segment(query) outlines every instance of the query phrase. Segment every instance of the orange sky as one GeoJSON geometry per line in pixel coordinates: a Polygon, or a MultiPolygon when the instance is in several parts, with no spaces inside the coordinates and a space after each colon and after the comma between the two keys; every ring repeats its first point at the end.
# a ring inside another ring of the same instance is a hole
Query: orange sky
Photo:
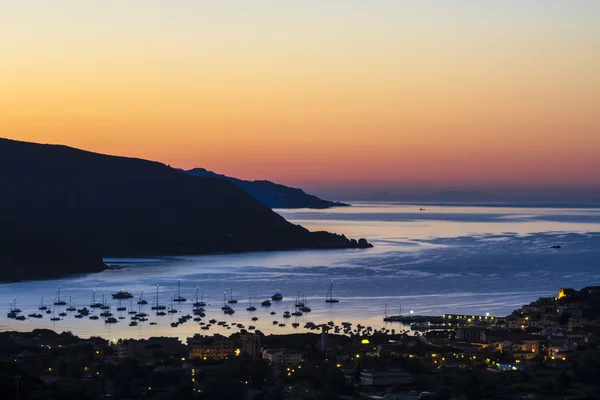
{"type": "Polygon", "coordinates": [[[527,1],[478,4],[466,1],[449,2],[335,1],[278,2],[274,1],[241,2],[144,2],[144,8],[114,0],[93,3],[61,0],[33,5],[26,1],[8,6],[0,18],[0,136],[31,141],[66,144],[100,152],[149,158],[184,168],[199,166],[247,179],[267,178],[285,183],[337,181],[424,182],[537,182],[595,184],[600,178],[600,2],[527,1]]]}

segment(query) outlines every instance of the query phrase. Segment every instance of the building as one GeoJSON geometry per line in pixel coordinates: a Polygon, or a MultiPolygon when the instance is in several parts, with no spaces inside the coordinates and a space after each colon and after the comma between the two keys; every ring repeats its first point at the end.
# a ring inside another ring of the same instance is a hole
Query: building
{"type": "Polygon", "coordinates": [[[276,363],[297,364],[303,361],[302,353],[298,351],[294,350],[278,349],[267,349],[262,352],[263,359],[267,360],[272,363],[276,363]]]}
{"type": "Polygon", "coordinates": [[[241,351],[246,353],[250,355],[253,359],[259,358],[261,354],[261,345],[260,336],[252,333],[248,333],[240,337],[241,345],[241,351]]]}
{"type": "Polygon", "coordinates": [[[360,383],[364,386],[385,386],[408,383],[410,380],[410,374],[400,369],[378,370],[376,371],[363,369],[360,374],[360,383]]]}
{"type": "Polygon", "coordinates": [[[426,333],[425,334],[425,340],[429,343],[434,345],[443,346],[448,345],[450,340],[449,335],[447,332],[435,331],[431,331],[426,333]]]}
{"type": "Polygon", "coordinates": [[[472,327],[462,328],[456,329],[456,341],[462,341],[468,343],[484,343],[486,340],[485,335],[486,331],[482,328],[472,327]]]}
{"type": "Polygon", "coordinates": [[[187,342],[190,358],[217,359],[223,359],[231,355],[235,354],[235,347],[230,339],[221,335],[207,336],[197,334],[192,337],[187,339],[187,342]]]}

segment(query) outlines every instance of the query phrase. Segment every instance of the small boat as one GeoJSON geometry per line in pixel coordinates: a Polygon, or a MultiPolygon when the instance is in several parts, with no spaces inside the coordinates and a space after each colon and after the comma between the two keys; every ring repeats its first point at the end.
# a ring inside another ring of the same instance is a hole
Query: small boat
{"type": "Polygon", "coordinates": [[[270,300],[268,299],[266,300],[265,300],[261,302],[261,306],[266,307],[271,306],[272,304],[270,300]]]}
{"type": "Polygon", "coordinates": [[[230,289],[230,297],[228,301],[227,302],[227,303],[232,304],[237,304],[238,302],[237,300],[233,298],[232,289],[230,289]]]}
{"type": "Polygon", "coordinates": [[[277,325],[279,322],[275,320],[273,321],[273,325],[277,325]]]}
{"type": "Polygon", "coordinates": [[[277,313],[274,311],[273,311],[269,314],[274,315],[277,313]]]}
{"type": "Polygon", "coordinates": [[[97,320],[100,318],[96,315],[93,315],[88,317],[90,318],[88,319],[93,320],[97,320]]]}
{"type": "Polygon", "coordinates": [[[181,282],[182,281],[178,280],[178,288],[177,295],[173,300],[173,301],[178,302],[186,302],[187,300],[187,299],[181,296],[180,287],[181,289],[181,282]]]}
{"type": "Polygon", "coordinates": [[[280,301],[284,298],[283,297],[279,290],[277,289],[276,293],[272,296],[271,295],[271,300],[276,301],[280,301]]]}
{"type": "Polygon", "coordinates": [[[246,308],[247,311],[256,311],[256,307],[252,305],[252,297],[250,294],[249,299],[249,307],[246,308]]]}
{"type": "Polygon", "coordinates": [[[150,322],[149,325],[157,325],[157,322],[150,322]]]}
{"type": "Polygon", "coordinates": [[[118,321],[117,319],[113,317],[106,318],[105,323],[111,324],[119,322],[118,321]]]}
{"type": "Polygon", "coordinates": [[[46,314],[51,314],[52,312],[49,308],[47,311],[46,309],[46,314]]]}
{"type": "Polygon", "coordinates": [[[112,298],[115,299],[127,299],[132,298],[134,297],[132,293],[125,291],[124,292],[122,288],[119,292],[115,293],[112,294],[112,298]]]}
{"type": "Polygon", "coordinates": [[[277,326],[281,327],[285,327],[287,325],[285,323],[281,323],[277,326]]]}
{"type": "Polygon", "coordinates": [[[58,286],[57,293],[57,297],[54,303],[54,305],[63,306],[67,304],[66,301],[60,299],[60,286],[58,286]]]}
{"type": "Polygon", "coordinates": [[[333,281],[331,281],[330,286],[328,291],[327,296],[325,300],[326,303],[339,303],[339,299],[333,297],[333,281]]]}
{"type": "Polygon", "coordinates": [[[105,311],[99,314],[101,315],[99,316],[104,317],[112,317],[113,315],[112,313],[108,311],[105,311]]]}
{"type": "Polygon", "coordinates": [[[137,326],[138,324],[139,323],[135,321],[131,321],[129,324],[129,326],[137,326]]]}
{"type": "Polygon", "coordinates": [[[43,296],[41,296],[41,300],[40,305],[38,309],[44,311],[48,309],[48,307],[44,305],[43,296]]]}
{"type": "Polygon", "coordinates": [[[178,326],[180,324],[177,322],[173,322],[169,325],[174,328],[178,326]]]}
{"type": "Polygon", "coordinates": [[[73,305],[72,307],[71,296],[69,296],[69,307],[66,308],[66,311],[73,312],[71,311],[76,311],[76,309],[73,305]]]}
{"type": "Polygon", "coordinates": [[[300,324],[296,322],[295,322],[293,324],[292,322],[292,326],[295,328],[298,328],[300,324]]]}
{"type": "Polygon", "coordinates": [[[294,312],[290,315],[297,317],[301,316],[304,314],[300,311],[296,311],[294,312]]]}
{"type": "Polygon", "coordinates": [[[200,317],[197,317],[193,318],[193,321],[198,322],[202,321],[201,320],[201,318],[200,317]]]}
{"type": "Polygon", "coordinates": [[[116,310],[119,311],[126,311],[127,309],[128,308],[121,305],[121,301],[119,299],[119,305],[116,310]]]}
{"type": "Polygon", "coordinates": [[[62,312],[58,314],[60,317],[64,317],[68,315],[66,312],[62,312]]]}
{"type": "MultiPolygon", "coordinates": [[[[166,306],[162,305],[159,304],[159,285],[157,285],[156,298],[156,303],[150,308],[153,310],[165,310],[166,308],[166,306]]],[[[159,315],[158,312],[157,315],[159,315]]]]}
{"type": "Polygon", "coordinates": [[[83,317],[83,315],[79,314],[75,315],[74,317],[78,319],[82,319],[83,317]]]}
{"type": "Polygon", "coordinates": [[[78,309],[77,312],[82,315],[84,316],[89,315],[89,311],[87,307],[83,307],[82,309],[78,309]]]}
{"type": "Polygon", "coordinates": [[[251,318],[253,322],[254,321],[257,321],[258,319],[259,318],[255,316],[251,318]]]}
{"type": "Polygon", "coordinates": [[[256,329],[255,326],[251,325],[248,327],[248,330],[255,330],[256,329]]]}
{"type": "Polygon", "coordinates": [[[43,317],[43,315],[38,313],[32,313],[34,314],[30,314],[29,317],[39,319],[43,317]]]}
{"type": "Polygon", "coordinates": [[[103,294],[102,304],[99,308],[102,310],[109,310],[111,307],[110,306],[106,304],[106,300],[103,294]]]}
{"type": "Polygon", "coordinates": [[[61,320],[60,317],[53,316],[49,319],[52,321],[59,321],[61,320]]]}
{"type": "Polygon", "coordinates": [[[235,313],[235,312],[236,311],[231,308],[227,309],[229,310],[224,310],[224,314],[226,314],[231,315],[235,313]]]}
{"type": "Polygon", "coordinates": [[[289,318],[291,317],[290,312],[286,309],[283,313],[283,317],[285,318],[289,318]]]}
{"type": "Polygon", "coordinates": [[[141,294],[137,303],[139,305],[147,305],[148,303],[143,297],[144,291],[142,290],[141,294]]]}
{"type": "Polygon", "coordinates": [[[158,316],[165,316],[166,314],[167,313],[163,311],[159,311],[155,314],[158,316]]]}

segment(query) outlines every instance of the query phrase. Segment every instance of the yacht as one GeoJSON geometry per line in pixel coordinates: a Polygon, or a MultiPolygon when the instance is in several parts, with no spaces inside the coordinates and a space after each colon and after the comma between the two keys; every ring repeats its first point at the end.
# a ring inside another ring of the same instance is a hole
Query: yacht
{"type": "Polygon", "coordinates": [[[261,306],[262,306],[266,307],[271,306],[272,303],[271,302],[268,298],[267,300],[265,300],[261,302],[261,306]]]}
{"type": "Polygon", "coordinates": [[[276,293],[272,296],[271,295],[271,300],[276,301],[280,301],[284,298],[283,297],[279,290],[277,289],[276,293]]]}
{"type": "Polygon", "coordinates": [[[186,302],[187,300],[187,299],[181,296],[181,290],[180,292],[181,286],[181,282],[182,281],[178,280],[178,287],[177,296],[174,298],[173,299],[174,302],[186,302]]]}
{"type": "Polygon", "coordinates": [[[138,322],[136,321],[131,321],[129,324],[129,326],[137,326],[138,324],[138,322]]]}
{"type": "Polygon", "coordinates": [[[118,321],[117,319],[113,317],[106,318],[105,323],[111,324],[119,322],[118,321]]]}
{"type": "Polygon", "coordinates": [[[54,305],[63,306],[67,304],[66,301],[60,299],[60,286],[58,286],[57,291],[57,295],[56,299],[54,303],[54,305]]]}
{"type": "Polygon", "coordinates": [[[339,301],[339,299],[333,297],[333,281],[331,281],[330,285],[325,302],[328,303],[338,303],[339,301]]]}
{"type": "Polygon", "coordinates": [[[134,297],[132,293],[125,291],[123,291],[122,288],[119,292],[112,294],[112,298],[115,299],[127,299],[132,298],[134,297]]]}
{"type": "Polygon", "coordinates": [[[283,313],[283,317],[285,318],[289,318],[291,317],[290,312],[286,309],[283,313]]]}

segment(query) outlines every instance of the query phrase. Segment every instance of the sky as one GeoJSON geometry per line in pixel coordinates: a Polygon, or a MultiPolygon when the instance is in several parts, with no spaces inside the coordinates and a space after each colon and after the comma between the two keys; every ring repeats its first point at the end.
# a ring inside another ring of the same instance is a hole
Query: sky
{"type": "Polygon", "coordinates": [[[47,1],[20,0],[4,3],[0,15],[0,136],[27,141],[64,144],[99,152],[147,158],[182,168],[202,167],[241,178],[262,179],[313,187],[351,187],[436,186],[448,188],[521,187],[599,187],[600,176],[600,0],[424,1],[420,0],[186,1],[59,0],[47,1]]]}

